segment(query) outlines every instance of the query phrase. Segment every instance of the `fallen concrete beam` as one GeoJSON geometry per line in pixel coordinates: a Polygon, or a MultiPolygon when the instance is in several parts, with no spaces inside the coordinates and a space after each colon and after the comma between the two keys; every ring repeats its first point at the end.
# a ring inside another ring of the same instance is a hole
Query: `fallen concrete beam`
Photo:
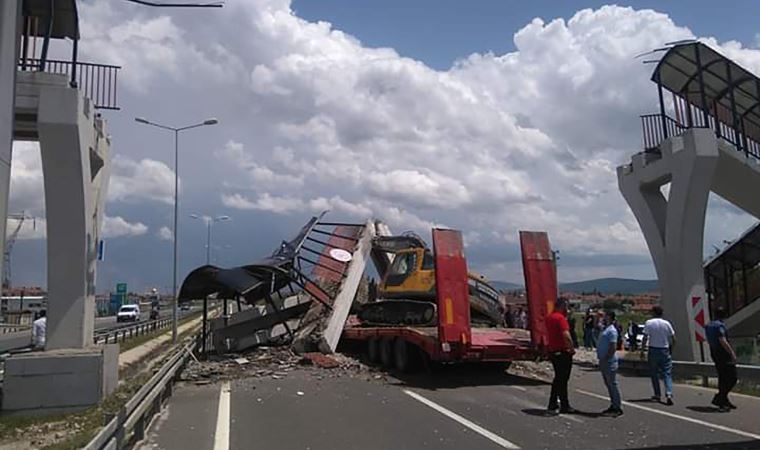
{"type": "Polygon", "coordinates": [[[375,234],[373,222],[368,220],[358,235],[358,240],[351,252],[351,259],[347,265],[345,276],[340,285],[330,283],[330,280],[319,280],[323,283],[326,283],[325,288],[336,293],[328,303],[329,308],[322,304],[315,303],[305,316],[293,342],[293,349],[299,353],[311,352],[317,348],[326,353],[333,352],[337,346],[343,327],[351,308],[364,272],[372,245],[372,239],[375,234]]]}
{"type": "Polygon", "coordinates": [[[372,246],[372,240],[375,234],[375,228],[372,221],[368,221],[362,232],[351,260],[345,277],[333,304],[333,308],[321,337],[319,348],[323,353],[333,353],[336,349],[342,332],[367,264],[372,246]]]}

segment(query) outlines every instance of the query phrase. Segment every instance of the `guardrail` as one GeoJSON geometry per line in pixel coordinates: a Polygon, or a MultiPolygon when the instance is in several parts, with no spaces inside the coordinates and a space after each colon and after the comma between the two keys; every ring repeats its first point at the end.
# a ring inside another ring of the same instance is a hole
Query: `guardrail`
{"type": "Polygon", "coordinates": [[[31,325],[8,324],[0,324],[0,334],[17,333],[15,332],[26,331],[31,329],[31,325]]]}
{"type": "MultiPolygon", "coordinates": [[[[701,377],[705,380],[710,377],[717,377],[717,373],[715,367],[712,363],[700,362],[673,361],[673,374],[678,377],[701,377]]],[[[753,365],[737,364],[737,374],[739,379],[745,381],[760,382],[760,366],[753,365]]],[[[649,366],[647,361],[631,360],[621,359],[619,363],[620,368],[633,371],[637,373],[649,373],[649,366]]]]}
{"type": "Polygon", "coordinates": [[[157,330],[171,326],[172,320],[170,317],[150,321],[133,323],[134,324],[111,328],[104,330],[97,330],[94,334],[94,343],[97,344],[103,343],[104,344],[121,342],[143,334],[151,333],[157,330]]]}
{"type": "Polygon", "coordinates": [[[121,449],[130,446],[144,438],[145,432],[153,417],[160,411],[164,401],[171,395],[173,382],[176,376],[184,366],[195,348],[196,344],[195,340],[190,344],[180,348],[144,386],[140,389],[84,448],[86,450],[107,450],[121,449]]]}

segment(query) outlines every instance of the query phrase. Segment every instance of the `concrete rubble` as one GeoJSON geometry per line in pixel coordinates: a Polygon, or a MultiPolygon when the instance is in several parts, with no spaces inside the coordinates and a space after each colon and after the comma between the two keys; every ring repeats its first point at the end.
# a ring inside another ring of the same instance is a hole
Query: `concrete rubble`
{"type": "Polygon", "coordinates": [[[253,351],[242,354],[230,354],[221,356],[211,355],[204,361],[189,361],[179,380],[200,385],[210,384],[226,380],[257,379],[279,380],[287,377],[296,370],[310,372],[316,379],[342,377],[361,378],[369,380],[383,380],[387,377],[380,369],[366,365],[357,359],[338,353],[327,355],[316,352],[299,355],[287,347],[260,347],[253,351]]]}

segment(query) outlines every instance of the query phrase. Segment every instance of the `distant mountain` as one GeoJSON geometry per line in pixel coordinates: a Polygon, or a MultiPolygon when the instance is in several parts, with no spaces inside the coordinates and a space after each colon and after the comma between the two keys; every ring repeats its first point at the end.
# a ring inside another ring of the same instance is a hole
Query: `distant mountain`
{"type": "MultiPolygon", "coordinates": [[[[659,291],[659,285],[657,280],[643,280],[616,278],[603,278],[576,282],[560,283],[560,291],[578,293],[597,291],[606,294],[613,294],[617,293],[626,294],[637,294],[655,292],[659,291]]],[[[491,284],[497,289],[503,291],[511,291],[525,289],[522,285],[510,282],[496,281],[491,281],[491,284]]]]}
{"type": "Polygon", "coordinates": [[[601,293],[608,294],[622,293],[623,294],[637,294],[653,292],[657,292],[659,288],[658,280],[641,280],[617,278],[604,278],[598,279],[560,284],[560,291],[567,292],[580,293],[597,291],[601,293]]]}
{"type": "Polygon", "coordinates": [[[524,289],[522,285],[514,283],[501,281],[489,281],[491,285],[495,288],[500,291],[511,291],[520,290],[524,289]]]}

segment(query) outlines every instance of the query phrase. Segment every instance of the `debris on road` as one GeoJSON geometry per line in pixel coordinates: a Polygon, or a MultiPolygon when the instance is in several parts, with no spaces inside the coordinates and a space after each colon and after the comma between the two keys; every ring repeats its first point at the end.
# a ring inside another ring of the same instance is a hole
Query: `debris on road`
{"type": "Polygon", "coordinates": [[[224,380],[266,378],[276,380],[284,379],[295,370],[306,370],[310,372],[317,378],[349,376],[350,377],[363,377],[369,380],[385,379],[385,375],[378,369],[371,367],[352,357],[337,353],[329,355],[318,353],[307,353],[299,356],[288,347],[259,347],[258,349],[248,352],[244,355],[236,354],[221,356],[210,355],[206,361],[189,361],[181,375],[181,380],[199,385],[213,383],[224,380]]]}

